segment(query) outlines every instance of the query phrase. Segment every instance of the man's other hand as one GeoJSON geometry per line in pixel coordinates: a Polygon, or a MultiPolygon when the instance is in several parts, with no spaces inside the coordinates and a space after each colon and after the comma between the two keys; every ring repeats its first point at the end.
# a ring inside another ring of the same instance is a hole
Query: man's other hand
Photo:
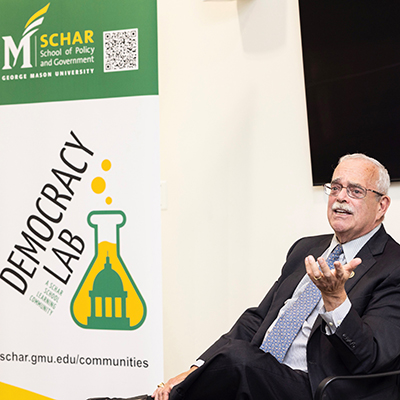
{"type": "Polygon", "coordinates": [[[155,400],[167,400],[169,399],[169,395],[173,387],[180,383],[191,373],[199,367],[193,366],[191,369],[178,375],[175,377],[168,380],[163,386],[159,386],[154,392],[152,396],[155,400]]]}

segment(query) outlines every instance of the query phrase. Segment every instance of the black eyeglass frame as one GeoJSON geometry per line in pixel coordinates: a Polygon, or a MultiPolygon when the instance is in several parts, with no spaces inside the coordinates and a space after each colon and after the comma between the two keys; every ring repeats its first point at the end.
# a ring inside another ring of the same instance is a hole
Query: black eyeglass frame
{"type": "Polygon", "coordinates": [[[372,189],[369,189],[364,187],[360,185],[355,185],[351,184],[347,186],[343,186],[342,184],[338,183],[327,183],[325,184],[324,185],[324,190],[327,195],[337,197],[342,190],[344,188],[345,188],[348,196],[355,199],[362,199],[366,197],[368,191],[375,193],[375,194],[380,196],[384,196],[385,195],[372,189]],[[350,189],[348,188],[356,188],[361,190],[363,194],[361,197],[356,197],[352,194],[350,189]],[[341,188],[340,189],[336,194],[332,193],[332,185],[338,186],[341,188]]]}

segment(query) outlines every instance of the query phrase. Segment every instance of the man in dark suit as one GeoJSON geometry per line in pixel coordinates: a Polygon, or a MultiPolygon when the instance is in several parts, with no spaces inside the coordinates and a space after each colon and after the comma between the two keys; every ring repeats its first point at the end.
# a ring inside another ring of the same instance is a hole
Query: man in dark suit
{"type": "MultiPolygon", "coordinates": [[[[171,379],[164,385],[160,385],[153,395],[157,400],[176,399],[198,400],[263,399],[311,399],[319,382],[328,375],[365,374],[383,371],[399,366],[400,344],[400,246],[385,232],[382,222],[390,203],[388,195],[389,177],[384,167],[378,162],[363,155],[355,154],[342,158],[334,172],[331,184],[324,186],[328,196],[328,219],[335,234],[300,239],[290,249],[280,277],[258,307],[247,310],[228,333],[224,335],[205,352],[191,369],[171,379]],[[311,280],[321,293],[321,300],[302,325],[281,362],[270,352],[259,349],[263,342],[278,323],[279,316],[283,314],[298,297],[306,279],[311,280]],[[328,266],[326,260],[332,250],[338,243],[342,246],[343,252],[332,271],[328,266]]],[[[342,384],[332,388],[331,398],[385,400],[397,398],[396,378],[386,378],[379,382],[342,384]]]]}
{"type": "MultiPolygon", "coordinates": [[[[343,156],[335,170],[330,184],[325,185],[325,191],[328,195],[328,220],[335,234],[300,239],[290,249],[280,277],[258,307],[246,310],[233,327],[206,351],[189,370],[158,386],[152,397],[158,400],[311,400],[320,381],[329,375],[363,374],[386,371],[400,366],[400,246],[385,232],[382,222],[391,201],[387,194],[390,182],[386,169],[377,161],[361,154],[343,156]]],[[[397,399],[398,391],[395,378],[386,378],[370,383],[337,384],[333,387],[329,399],[363,399],[386,400],[397,399]]]]}

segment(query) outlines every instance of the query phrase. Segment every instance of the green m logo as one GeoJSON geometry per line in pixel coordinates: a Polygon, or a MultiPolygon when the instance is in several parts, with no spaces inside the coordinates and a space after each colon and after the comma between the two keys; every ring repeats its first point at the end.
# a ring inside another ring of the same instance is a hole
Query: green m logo
{"type": "Polygon", "coordinates": [[[37,32],[44,19],[43,15],[46,13],[49,7],[50,3],[47,4],[47,5],[33,15],[28,21],[25,26],[25,30],[22,35],[22,37],[17,48],[16,44],[11,36],[3,36],[4,44],[4,65],[2,69],[5,70],[11,69],[16,66],[16,62],[22,50],[22,54],[23,62],[21,68],[32,68],[31,59],[31,36],[37,32]],[[14,62],[11,68],[10,61],[10,53],[14,58],[14,62]]]}

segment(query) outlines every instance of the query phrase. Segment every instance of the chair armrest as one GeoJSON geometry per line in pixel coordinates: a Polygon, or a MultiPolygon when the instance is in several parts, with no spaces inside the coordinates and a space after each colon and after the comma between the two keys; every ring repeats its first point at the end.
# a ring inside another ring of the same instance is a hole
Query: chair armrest
{"type": "Polygon", "coordinates": [[[317,388],[316,392],[314,396],[314,400],[323,400],[323,395],[328,385],[335,381],[341,380],[343,381],[348,380],[346,381],[356,380],[369,379],[386,377],[396,375],[400,375],[400,370],[395,370],[397,371],[392,371],[388,372],[372,374],[362,375],[337,376],[332,376],[328,377],[321,381],[317,388]]]}

